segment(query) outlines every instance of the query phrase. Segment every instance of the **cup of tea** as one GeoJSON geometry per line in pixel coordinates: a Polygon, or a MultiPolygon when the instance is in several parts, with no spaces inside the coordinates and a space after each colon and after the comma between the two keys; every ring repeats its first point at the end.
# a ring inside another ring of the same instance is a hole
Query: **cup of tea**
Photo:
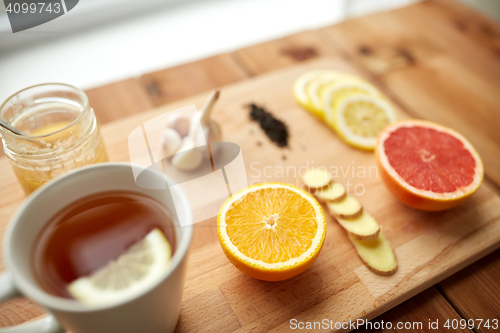
{"type": "Polygon", "coordinates": [[[134,179],[134,168],[150,181],[159,183],[170,184],[171,180],[158,171],[127,163],[104,163],[81,168],[60,177],[37,190],[23,202],[10,221],[5,235],[3,252],[7,269],[0,277],[0,300],[5,300],[19,295],[23,295],[42,305],[50,315],[41,319],[7,329],[8,332],[38,332],[42,333],[70,331],[76,333],[142,332],[146,333],[173,332],[179,317],[185,276],[187,251],[192,237],[192,214],[187,198],[177,187],[167,186],[162,190],[141,188],[134,179]]]}

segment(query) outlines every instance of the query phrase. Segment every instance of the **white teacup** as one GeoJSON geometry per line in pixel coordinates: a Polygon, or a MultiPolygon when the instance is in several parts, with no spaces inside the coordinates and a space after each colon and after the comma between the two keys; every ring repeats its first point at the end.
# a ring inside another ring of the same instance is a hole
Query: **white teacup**
{"type": "MultiPolygon", "coordinates": [[[[179,317],[186,267],[186,255],[192,236],[192,212],[184,193],[177,189],[172,189],[170,194],[165,190],[154,190],[144,189],[135,184],[132,168],[144,168],[127,163],[103,163],[75,170],[42,187],[26,199],[11,219],[5,236],[3,252],[7,269],[0,277],[0,300],[4,300],[21,294],[42,305],[50,313],[47,317],[25,324],[10,328],[0,329],[0,332],[10,332],[25,333],[29,332],[48,333],[70,331],[74,333],[138,333],[162,333],[174,331],[179,317]],[[171,212],[177,207],[177,214],[172,214],[176,233],[176,248],[169,268],[162,279],[142,293],[135,295],[117,304],[98,307],[89,307],[77,301],[54,296],[41,289],[34,276],[31,267],[31,257],[32,245],[41,229],[55,213],[76,200],[100,192],[121,190],[142,193],[157,200],[171,212]],[[183,221],[189,227],[180,227],[179,220],[183,221]],[[174,208],[173,199],[177,204],[174,208]]],[[[143,171],[150,182],[170,182],[170,180],[158,171],[148,169],[143,171]]]]}

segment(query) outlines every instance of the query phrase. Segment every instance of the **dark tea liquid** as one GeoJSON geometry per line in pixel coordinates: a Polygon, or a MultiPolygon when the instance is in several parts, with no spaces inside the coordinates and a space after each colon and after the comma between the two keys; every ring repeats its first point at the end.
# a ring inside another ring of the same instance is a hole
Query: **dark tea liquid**
{"type": "Polygon", "coordinates": [[[72,298],[67,290],[67,285],[77,278],[88,275],[107,265],[111,261],[116,259],[134,244],[141,240],[151,231],[156,228],[160,229],[165,235],[171,246],[173,253],[175,249],[175,230],[168,212],[162,205],[152,198],[132,192],[102,192],[79,200],[72,203],[53,216],[37,237],[32,250],[32,265],[35,277],[42,288],[49,293],[63,297],[72,298]]]}

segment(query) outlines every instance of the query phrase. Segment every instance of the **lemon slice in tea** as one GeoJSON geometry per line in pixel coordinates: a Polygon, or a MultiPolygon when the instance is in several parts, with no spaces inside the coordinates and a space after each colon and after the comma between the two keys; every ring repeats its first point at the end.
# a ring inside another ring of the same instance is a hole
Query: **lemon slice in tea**
{"type": "Polygon", "coordinates": [[[81,277],[70,283],[68,287],[69,293],[76,299],[88,305],[102,305],[116,302],[127,298],[143,291],[156,282],[159,281],[169,266],[169,262],[171,257],[171,248],[168,241],[159,229],[154,229],[143,239],[135,244],[120,256],[89,276],[81,277]]]}

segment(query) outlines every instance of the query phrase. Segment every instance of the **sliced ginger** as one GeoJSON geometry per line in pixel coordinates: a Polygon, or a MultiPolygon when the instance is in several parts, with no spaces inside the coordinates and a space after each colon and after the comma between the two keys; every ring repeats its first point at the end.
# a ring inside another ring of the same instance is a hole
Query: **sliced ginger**
{"type": "Polygon", "coordinates": [[[318,189],[324,187],[332,182],[332,178],[325,168],[309,168],[302,177],[304,184],[310,188],[318,189]]]}
{"type": "Polygon", "coordinates": [[[344,219],[336,216],[336,219],[341,226],[356,239],[361,240],[367,241],[371,240],[376,239],[380,231],[380,227],[376,220],[367,212],[363,211],[360,216],[354,219],[344,219]]]}
{"type": "Polygon", "coordinates": [[[376,220],[368,213],[363,208],[359,201],[355,198],[346,194],[345,187],[338,183],[334,183],[331,177],[324,168],[310,168],[302,178],[306,186],[315,190],[315,195],[318,200],[325,202],[331,215],[333,215],[337,221],[346,231],[359,256],[365,265],[373,272],[380,275],[392,275],[397,269],[397,264],[394,252],[390,243],[381,231],[380,227],[376,220]]]}
{"type": "Polygon", "coordinates": [[[327,202],[336,202],[341,201],[346,197],[346,193],[345,189],[343,185],[339,183],[333,183],[334,182],[331,183],[325,187],[317,190],[315,194],[315,195],[320,201],[327,202]]]}
{"type": "Polygon", "coordinates": [[[390,243],[382,232],[379,232],[378,237],[370,241],[362,241],[357,239],[351,234],[349,234],[349,238],[354,246],[360,258],[367,266],[371,270],[375,273],[381,275],[391,275],[397,271],[397,263],[393,249],[390,243]]]}
{"type": "Polygon", "coordinates": [[[335,216],[344,219],[354,219],[358,217],[362,214],[363,208],[357,199],[352,196],[346,196],[342,201],[336,202],[328,202],[327,205],[330,213],[335,216]]]}

